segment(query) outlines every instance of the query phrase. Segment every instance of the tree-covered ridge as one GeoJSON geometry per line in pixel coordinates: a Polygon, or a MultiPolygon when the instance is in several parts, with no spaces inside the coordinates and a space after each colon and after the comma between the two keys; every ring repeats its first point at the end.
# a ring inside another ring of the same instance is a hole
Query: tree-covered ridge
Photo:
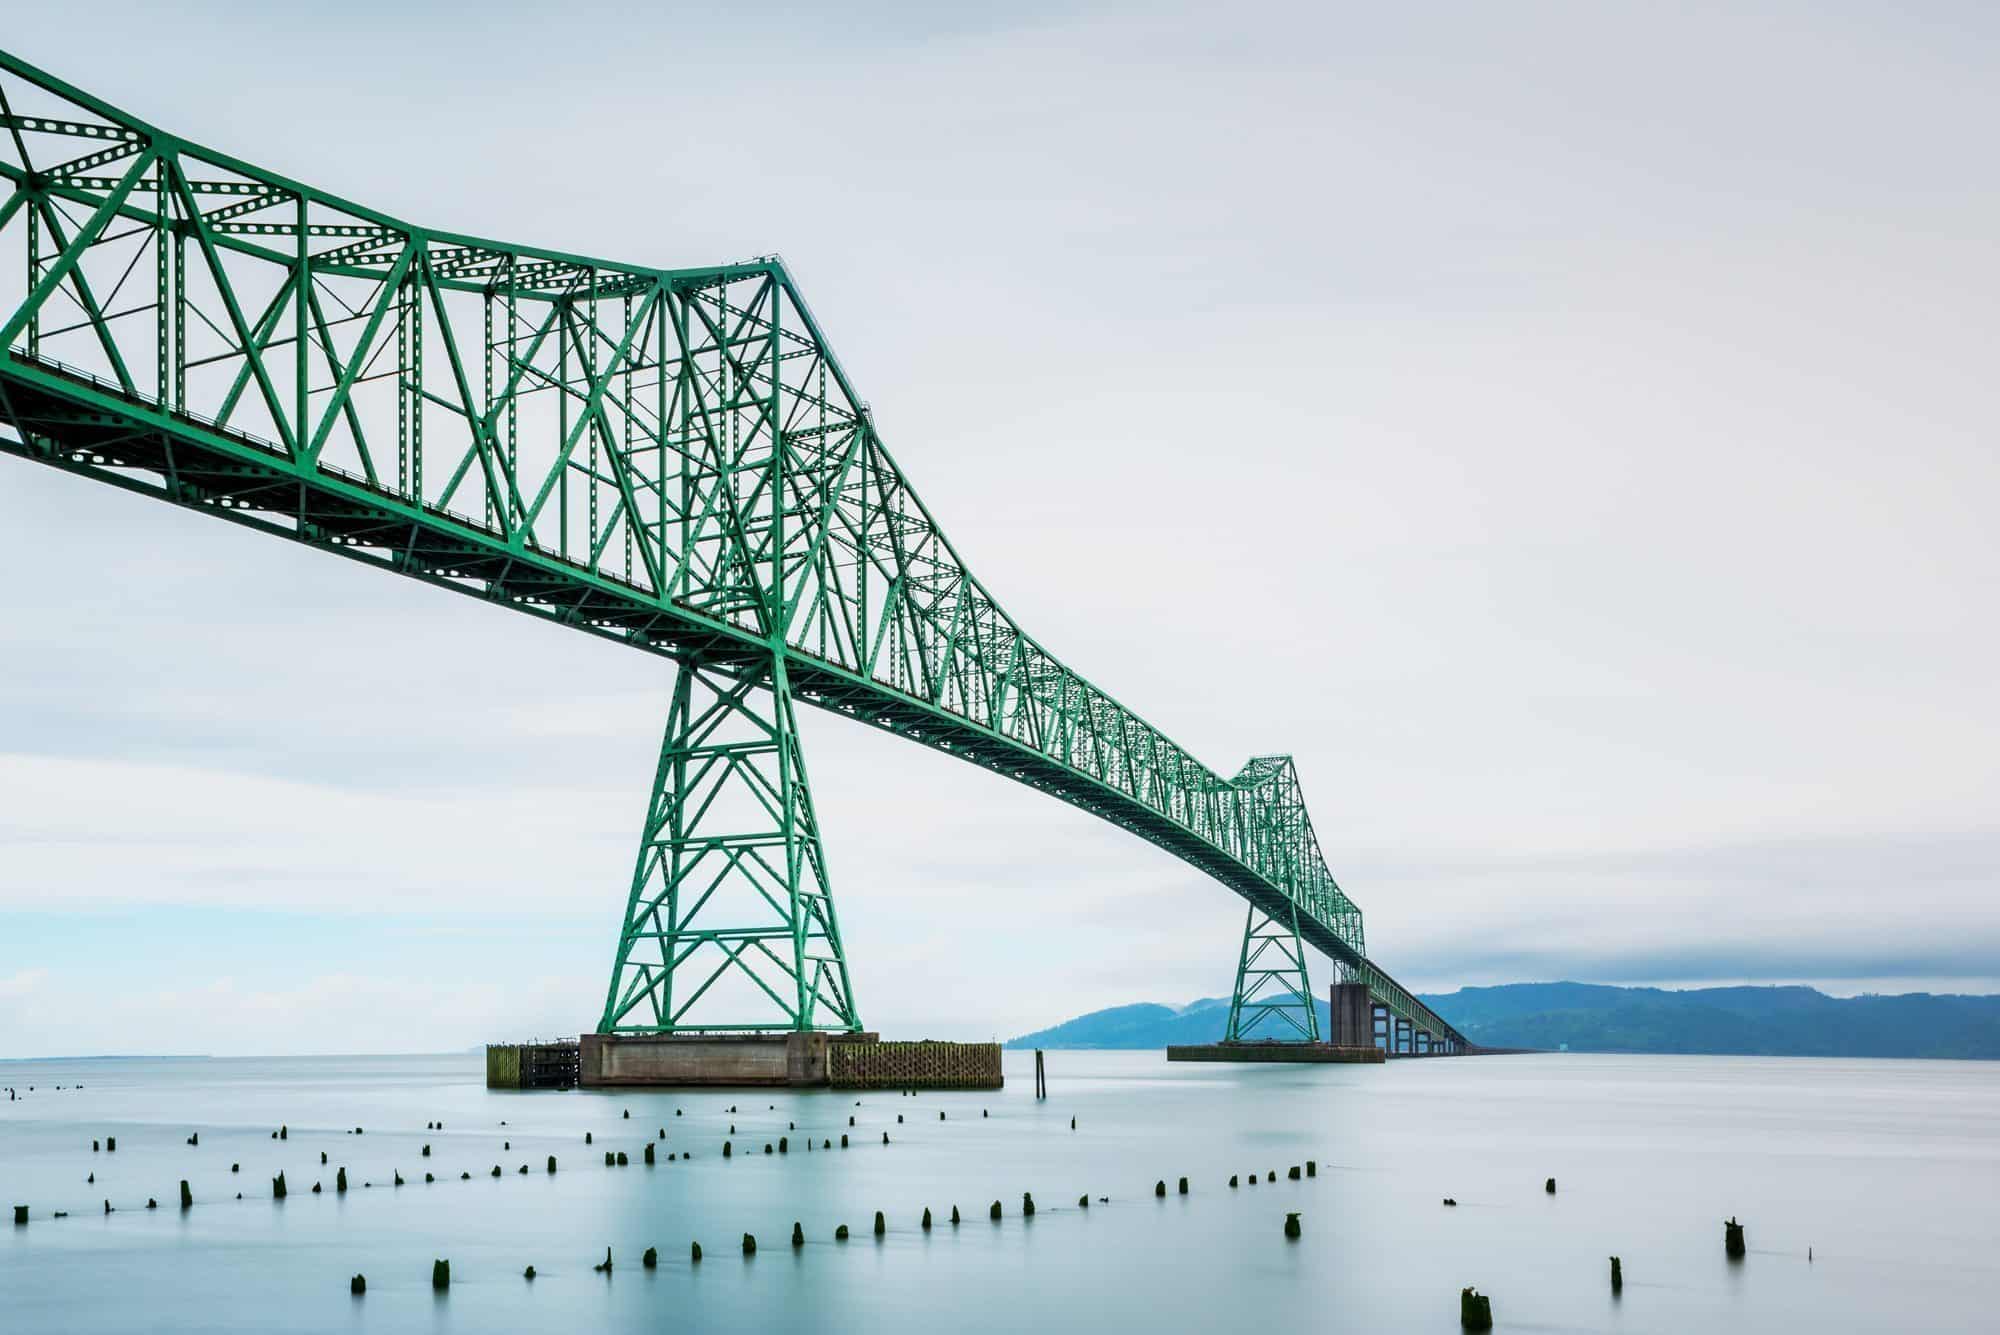
{"type": "MultiPolygon", "coordinates": [[[[1912,994],[1834,998],[1808,987],[1736,987],[1672,990],[1559,982],[1513,984],[1426,995],[1423,1000],[1475,1042],[1486,1046],[1608,1052],[1784,1056],[1961,1058],[2000,1059],[2000,996],[1912,994]]],[[[1210,998],[1180,1008],[1143,1003],[1100,1010],[1012,1040],[1012,1047],[1142,1049],[1220,1040],[1227,1020],[1228,999],[1210,998]]],[[[1331,1032],[1324,1001],[1320,1003],[1322,1032],[1331,1032]]]]}

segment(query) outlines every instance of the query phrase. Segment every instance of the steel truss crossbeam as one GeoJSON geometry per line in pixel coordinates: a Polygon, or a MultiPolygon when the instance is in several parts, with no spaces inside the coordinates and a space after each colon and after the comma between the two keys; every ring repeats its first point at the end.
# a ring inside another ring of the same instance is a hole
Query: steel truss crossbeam
{"type": "Polygon", "coordinates": [[[637,266],[422,227],[171,135],[13,57],[0,52],[0,450],[292,539],[729,676],[765,680],[782,654],[794,698],[870,722],[1050,793],[1175,852],[1368,982],[1386,1002],[1438,1034],[1449,1029],[1367,960],[1361,913],[1330,873],[1287,756],[1262,757],[1225,777],[1052,655],[1006,613],[960,557],[886,446],[784,265],[773,257],[687,270],[637,266]]]}

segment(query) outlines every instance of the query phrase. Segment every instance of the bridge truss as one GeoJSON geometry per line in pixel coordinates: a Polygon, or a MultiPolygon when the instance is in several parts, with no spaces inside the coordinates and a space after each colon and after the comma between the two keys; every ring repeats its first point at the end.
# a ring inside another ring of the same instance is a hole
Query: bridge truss
{"type": "Polygon", "coordinates": [[[1328,871],[1289,756],[1259,757],[1225,778],[1068,667],[1017,626],[967,568],[889,453],[783,264],[774,257],[693,270],[637,267],[420,227],[162,132],[3,52],[0,59],[0,449],[667,657],[679,672],[601,1025],[607,1031],[860,1027],[792,710],[801,700],[971,761],[1130,830],[1225,884],[1249,903],[1229,1036],[1318,1038],[1303,946],[1320,949],[1385,1007],[1449,1051],[1465,1040],[1367,958],[1361,914],[1328,871]]]}

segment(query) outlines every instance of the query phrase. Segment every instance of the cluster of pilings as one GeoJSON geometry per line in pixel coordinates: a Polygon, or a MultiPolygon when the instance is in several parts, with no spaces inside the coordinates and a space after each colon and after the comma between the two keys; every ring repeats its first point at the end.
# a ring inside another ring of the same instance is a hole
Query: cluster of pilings
{"type": "MultiPolygon", "coordinates": [[[[1468,1286],[1461,1291],[1460,1319],[1462,1328],[1469,1331],[1485,1331],[1493,1328],[1492,1301],[1490,1295],[1480,1293],[1476,1287],[1468,1286]]],[[[1744,1226],[1733,1216],[1723,1223],[1725,1256],[1731,1264],[1741,1263],[1747,1252],[1744,1226]]],[[[1608,1256],[1608,1276],[1609,1290],[1614,1299],[1622,1298],[1624,1286],[1624,1272],[1621,1255],[1608,1256]]],[[[1551,1176],[1543,1183],[1543,1193],[1549,1197],[1557,1194],[1557,1180],[1551,1176]]],[[[1442,1204],[1454,1208],[1458,1203],[1455,1198],[1445,1197],[1442,1204]]],[[[1808,1248],[1808,1261],[1812,1257],[1808,1248]]]]}
{"type": "MultiPolygon", "coordinates": [[[[1485,1331],[1493,1325],[1493,1297],[1469,1285],[1460,1294],[1462,1328],[1485,1331]]],[[[1746,1227],[1733,1216],[1724,1223],[1724,1254],[1734,1264],[1747,1256],[1746,1227]]],[[[1169,1196],[1188,1198],[1196,1189],[1189,1175],[1158,1178],[1151,1194],[1163,1203],[1169,1196]]],[[[763,1155],[791,1154],[798,1124],[787,1120],[784,1133],[762,1142],[763,1155]]],[[[638,1157],[647,1168],[659,1163],[656,1147],[668,1139],[664,1124],[638,1146],[638,1157]]],[[[1278,1169],[1230,1176],[1226,1186],[1232,1190],[1278,1181],[1278,1169]]],[[[1284,1211],[1280,1231],[1285,1239],[1296,1240],[1303,1236],[1303,1211],[1284,1211]]],[[[1286,1180],[1295,1183],[1318,1177],[1318,1161],[1310,1159],[1286,1168],[1286,1180]]],[[[1622,1296],[1624,1287],[1623,1257],[1608,1257],[1608,1281],[1613,1297],[1622,1296]]],[[[814,1136],[810,1128],[798,1139],[804,1153],[834,1148],[832,1135],[814,1136]]],[[[178,1206],[183,1213],[196,1209],[196,1196],[188,1179],[178,1180],[178,1206]]],[[[440,1258],[433,1263],[433,1284],[440,1292],[450,1288],[450,1263],[440,1258]]],[[[634,1157],[626,1150],[604,1149],[605,1167],[627,1167],[634,1157]]],[[[874,1211],[871,1234],[881,1240],[891,1232],[887,1211],[874,1211]]],[[[1023,1192],[1017,1214],[1024,1222],[1038,1215],[1033,1192],[1023,1192]]],[[[333,1191],[337,1196],[350,1190],[347,1166],[334,1164],[333,1191]]],[[[792,1220],[789,1235],[793,1249],[808,1245],[804,1221],[792,1220]]],[[[289,1194],[284,1171],[272,1178],[271,1199],[281,1201],[289,1194]]],[[[113,1154],[119,1150],[116,1137],[107,1136],[91,1142],[92,1151],[113,1154]]],[[[1010,1214],[1002,1199],[988,1205],[988,1219],[997,1225],[1010,1214]]],[[[32,1213],[28,1204],[15,1204],[12,1217],[16,1227],[27,1227],[32,1213]]],[[[924,1207],[914,1227],[928,1234],[936,1225],[931,1207],[924,1207]]],[[[737,1125],[733,1120],[721,1148],[722,1159],[732,1159],[737,1125]]],[[[834,1243],[846,1243],[852,1234],[845,1222],[835,1224],[828,1234],[834,1243]]],[[[641,1267],[650,1271],[658,1266],[658,1248],[648,1246],[642,1254],[641,1267]]],[[[664,1155],[668,1164],[694,1158],[693,1150],[677,1149],[664,1155]]],[[[745,1232],[741,1247],[746,1257],[756,1254],[756,1235],[745,1232]]],[[[962,1228],[964,1217],[957,1203],[949,1207],[949,1226],[962,1228]]],[[[351,1292],[358,1298],[366,1293],[365,1276],[351,1276],[351,1292]]],[[[591,1267],[608,1278],[613,1268],[610,1248],[602,1262],[591,1267]]],[[[271,1141],[291,1142],[288,1124],[270,1131],[271,1141]]],[[[1075,1199],[1078,1213],[1090,1210],[1093,1198],[1087,1190],[1075,1199]]],[[[699,1262],[702,1254],[699,1240],[689,1240],[690,1264],[699,1262]]],[[[1551,1176],[1542,1182],[1542,1195],[1556,1197],[1557,1181],[1551,1176]]],[[[202,1147],[199,1131],[184,1136],[184,1145],[194,1149],[202,1147]]],[[[557,1156],[545,1157],[545,1174],[557,1174],[557,1156]]],[[[391,1175],[394,1188],[405,1186],[404,1177],[397,1170],[391,1175]]],[[[443,1131],[443,1121],[428,1121],[425,1131],[443,1131]]],[[[425,1142],[420,1157],[432,1158],[432,1143],[425,1142]]],[[[366,1134],[358,1125],[342,1134],[356,1137],[366,1134]]],[[[529,1280],[536,1278],[536,1268],[530,1264],[522,1274],[529,1280]]],[[[503,1166],[494,1163],[489,1175],[503,1177],[503,1166]]],[[[840,1149],[849,1147],[849,1134],[839,1133],[840,1149]]],[[[594,1144],[594,1131],[585,1130],[584,1144],[594,1144]]],[[[949,1121],[945,1109],[936,1110],[939,1123],[949,1121]]],[[[856,1128],[858,1117],[848,1113],[847,1127],[856,1128]]],[[[516,1175],[528,1175],[531,1166],[521,1163],[516,1175]]],[[[324,1185],[316,1180],[309,1193],[320,1194],[324,1185]]],[[[329,1166],[329,1156],[319,1150],[320,1165],[329,1166]]],[[[144,1208],[156,1209],[159,1201],[149,1197],[144,1208]]],[[[1099,1205],[1110,1204],[1110,1196],[1095,1196],[1099,1205]]],[[[630,1108],[623,1110],[621,1122],[633,1119],[630,1108]]],[[[1038,1079],[1038,1093],[1045,1097],[1045,1080],[1038,1079]]],[[[1456,1198],[1444,1197],[1444,1206],[1457,1206],[1456,1198]]],[[[51,1218],[66,1218],[68,1211],[53,1211],[51,1218]]],[[[241,1163],[231,1163],[230,1174],[240,1173],[241,1163]]],[[[107,1199],[102,1207],[107,1215],[115,1210],[107,1199]]],[[[726,1112],[737,1117],[738,1106],[731,1103],[726,1112]]],[[[907,1124],[905,1114],[896,1114],[897,1125],[907,1124]]],[[[461,1171],[460,1181],[470,1181],[472,1172],[461,1171]]],[[[424,1173],[424,1183],[435,1183],[434,1174],[424,1173]]],[[[884,1129],[882,1144],[894,1143],[884,1129]]],[[[503,1150],[511,1150],[511,1139],[503,1139],[503,1150]]],[[[913,1098],[915,1091],[903,1090],[901,1096],[913,1098]]],[[[988,1109],[981,1109],[982,1121],[990,1115],[988,1109]]],[[[1070,1130],[1076,1130],[1076,1118],[1070,1118],[1070,1130]]],[[[363,1181],[362,1188],[372,1188],[373,1181],[363,1181]]],[[[682,1117],[683,1109],[675,1108],[674,1117],[682,1117]]],[[[775,1103],[766,1110],[776,1113],[775,1103]]]]}
{"type": "MultiPolygon", "coordinates": [[[[1278,1230],[1283,1239],[1295,1241],[1303,1236],[1303,1211],[1287,1211],[1278,1230]]],[[[432,1288],[446,1292],[451,1286],[450,1260],[438,1259],[432,1261],[432,1288]]],[[[879,1243],[892,1233],[887,1211],[874,1210],[870,1232],[879,1243]]],[[[1285,1179],[1294,1182],[1317,1177],[1317,1160],[1308,1160],[1302,1165],[1291,1165],[1285,1179]]],[[[1024,1222],[1033,1220],[1039,1212],[1032,1191],[1024,1191],[1015,1215],[1024,1222]]],[[[809,1245],[804,1221],[794,1219],[789,1228],[789,1246],[797,1251],[809,1245]]],[[[1005,1202],[995,1198],[986,1211],[990,1224],[1003,1224],[1009,1216],[1005,1202]]],[[[923,1207],[915,1227],[920,1235],[930,1234],[937,1225],[931,1207],[923,1207]]],[[[740,1251],[747,1260],[755,1257],[758,1251],[757,1234],[747,1231],[741,1234],[740,1251]]],[[[609,1277],[614,1273],[614,1249],[607,1245],[603,1261],[592,1264],[591,1271],[609,1277]]],[[[830,1242],[845,1245],[853,1238],[849,1224],[839,1223],[829,1233],[830,1242]]],[[[659,1268],[658,1246],[648,1245],[642,1253],[641,1267],[649,1271],[659,1268]]],[[[689,1266],[699,1265],[704,1257],[700,1239],[689,1240],[689,1266]]],[[[957,1203],[949,1208],[948,1225],[955,1230],[964,1227],[965,1217],[957,1203]]],[[[358,1273],[350,1277],[350,1293],[357,1298],[366,1294],[366,1278],[358,1273]]],[[[1184,1197],[1191,1195],[1190,1177],[1179,1176],[1175,1194],[1184,1197]]],[[[1079,1212],[1089,1210],[1093,1198],[1087,1191],[1078,1196],[1076,1207],[1079,1212]]],[[[522,1279],[532,1282],[541,1274],[532,1263],[522,1271],[522,1279]]],[[[1155,1183],[1153,1195],[1163,1198],[1168,1194],[1165,1178],[1155,1183]]],[[[1095,1198],[1100,1205],[1111,1203],[1111,1196],[1101,1195],[1095,1198]]],[[[1275,1167],[1265,1175],[1272,1182],[1279,1180],[1275,1167]]],[[[1229,1185],[1236,1188],[1237,1178],[1231,1177],[1229,1185]]]]}

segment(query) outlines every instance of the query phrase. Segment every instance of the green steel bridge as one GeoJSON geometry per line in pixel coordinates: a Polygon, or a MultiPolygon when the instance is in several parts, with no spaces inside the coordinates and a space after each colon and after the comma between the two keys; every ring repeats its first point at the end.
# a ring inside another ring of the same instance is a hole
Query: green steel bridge
{"type": "Polygon", "coordinates": [[[173,136],[3,52],[0,59],[0,450],[566,625],[673,661],[675,684],[600,1031],[860,1029],[794,715],[800,700],[954,755],[1081,808],[1174,854],[1247,900],[1229,1038],[1318,1041],[1305,946],[1369,989],[1374,1036],[1398,1052],[1462,1052],[1467,1041],[1368,958],[1361,913],[1329,872],[1290,756],[1262,756],[1224,777],[1059,660],[1015,623],[965,564],[888,450],[788,272],[776,257],[684,270],[629,265],[421,227],[173,136]]]}

